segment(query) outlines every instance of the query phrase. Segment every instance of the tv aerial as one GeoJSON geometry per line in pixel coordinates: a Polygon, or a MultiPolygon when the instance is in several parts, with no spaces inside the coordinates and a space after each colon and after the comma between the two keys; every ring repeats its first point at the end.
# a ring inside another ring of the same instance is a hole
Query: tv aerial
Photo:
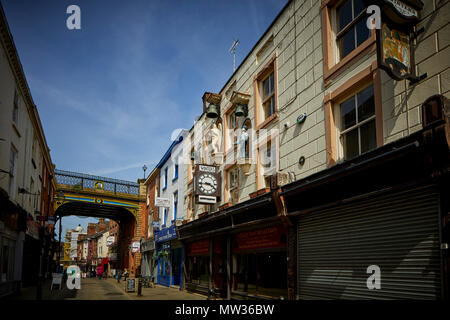
{"type": "Polygon", "coordinates": [[[235,55],[236,48],[239,42],[239,41],[236,37],[230,49],[229,48],[229,52],[233,54],[233,73],[236,69],[235,61],[236,53],[235,55]]]}

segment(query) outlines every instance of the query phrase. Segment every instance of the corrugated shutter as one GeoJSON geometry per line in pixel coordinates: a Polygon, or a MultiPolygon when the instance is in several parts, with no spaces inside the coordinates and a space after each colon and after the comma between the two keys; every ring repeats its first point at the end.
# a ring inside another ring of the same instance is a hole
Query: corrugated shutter
{"type": "Polygon", "coordinates": [[[439,299],[441,295],[441,265],[439,231],[439,194],[436,188],[429,186],[370,198],[300,216],[298,223],[298,270],[297,285],[300,299],[439,299]],[[368,290],[367,281],[371,274],[366,273],[369,265],[378,265],[381,270],[381,289],[368,290]]]}

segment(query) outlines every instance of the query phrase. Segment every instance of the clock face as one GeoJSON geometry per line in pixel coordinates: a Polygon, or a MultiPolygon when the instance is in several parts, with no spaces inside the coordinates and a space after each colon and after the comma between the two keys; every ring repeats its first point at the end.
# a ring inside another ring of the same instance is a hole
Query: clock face
{"type": "Polygon", "coordinates": [[[212,194],[216,192],[218,185],[217,180],[213,175],[206,173],[199,175],[198,182],[198,186],[201,192],[205,194],[212,194]]]}

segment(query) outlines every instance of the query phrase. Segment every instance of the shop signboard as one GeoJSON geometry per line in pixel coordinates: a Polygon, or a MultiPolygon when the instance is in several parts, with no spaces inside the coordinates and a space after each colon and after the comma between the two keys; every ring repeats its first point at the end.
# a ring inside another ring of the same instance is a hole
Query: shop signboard
{"type": "Polygon", "coordinates": [[[155,200],[155,206],[158,207],[170,207],[170,200],[166,198],[164,198],[156,197],[155,200]]]}
{"type": "Polygon", "coordinates": [[[188,250],[187,254],[195,256],[196,255],[208,255],[209,253],[209,249],[210,243],[209,239],[205,239],[203,240],[197,241],[189,244],[188,250]]]}
{"type": "Polygon", "coordinates": [[[131,248],[133,253],[139,252],[140,248],[140,242],[136,241],[134,243],[133,241],[131,248]]]}
{"type": "Polygon", "coordinates": [[[247,250],[269,248],[279,248],[287,246],[287,237],[285,228],[281,226],[276,226],[272,227],[266,228],[240,233],[235,236],[233,247],[233,251],[247,250]]]}
{"type": "Polygon", "coordinates": [[[106,243],[109,248],[110,247],[114,244],[115,238],[114,236],[109,236],[108,238],[107,236],[106,243]]]}
{"type": "Polygon", "coordinates": [[[177,238],[177,236],[174,225],[173,225],[168,228],[165,228],[155,232],[155,242],[164,242],[173,239],[177,238]]]}

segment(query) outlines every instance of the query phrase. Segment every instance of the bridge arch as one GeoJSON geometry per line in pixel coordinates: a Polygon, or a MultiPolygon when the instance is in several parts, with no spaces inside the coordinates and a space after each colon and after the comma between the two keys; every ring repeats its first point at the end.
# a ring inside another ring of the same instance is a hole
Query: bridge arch
{"type": "Polygon", "coordinates": [[[55,170],[55,174],[57,185],[54,204],[55,214],[58,220],[65,216],[80,216],[109,219],[118,223],[120,230],[120,239],[118,244],[120,248],[120,268],[129,268],[129,265],[137,266],[140,261],[140,254],[130,254],[129,249],[132,242],[140,239],[142,203],[145,201],[145,195],[140,192],[141,187],[138,183],[60,170],[55,170]]]}

